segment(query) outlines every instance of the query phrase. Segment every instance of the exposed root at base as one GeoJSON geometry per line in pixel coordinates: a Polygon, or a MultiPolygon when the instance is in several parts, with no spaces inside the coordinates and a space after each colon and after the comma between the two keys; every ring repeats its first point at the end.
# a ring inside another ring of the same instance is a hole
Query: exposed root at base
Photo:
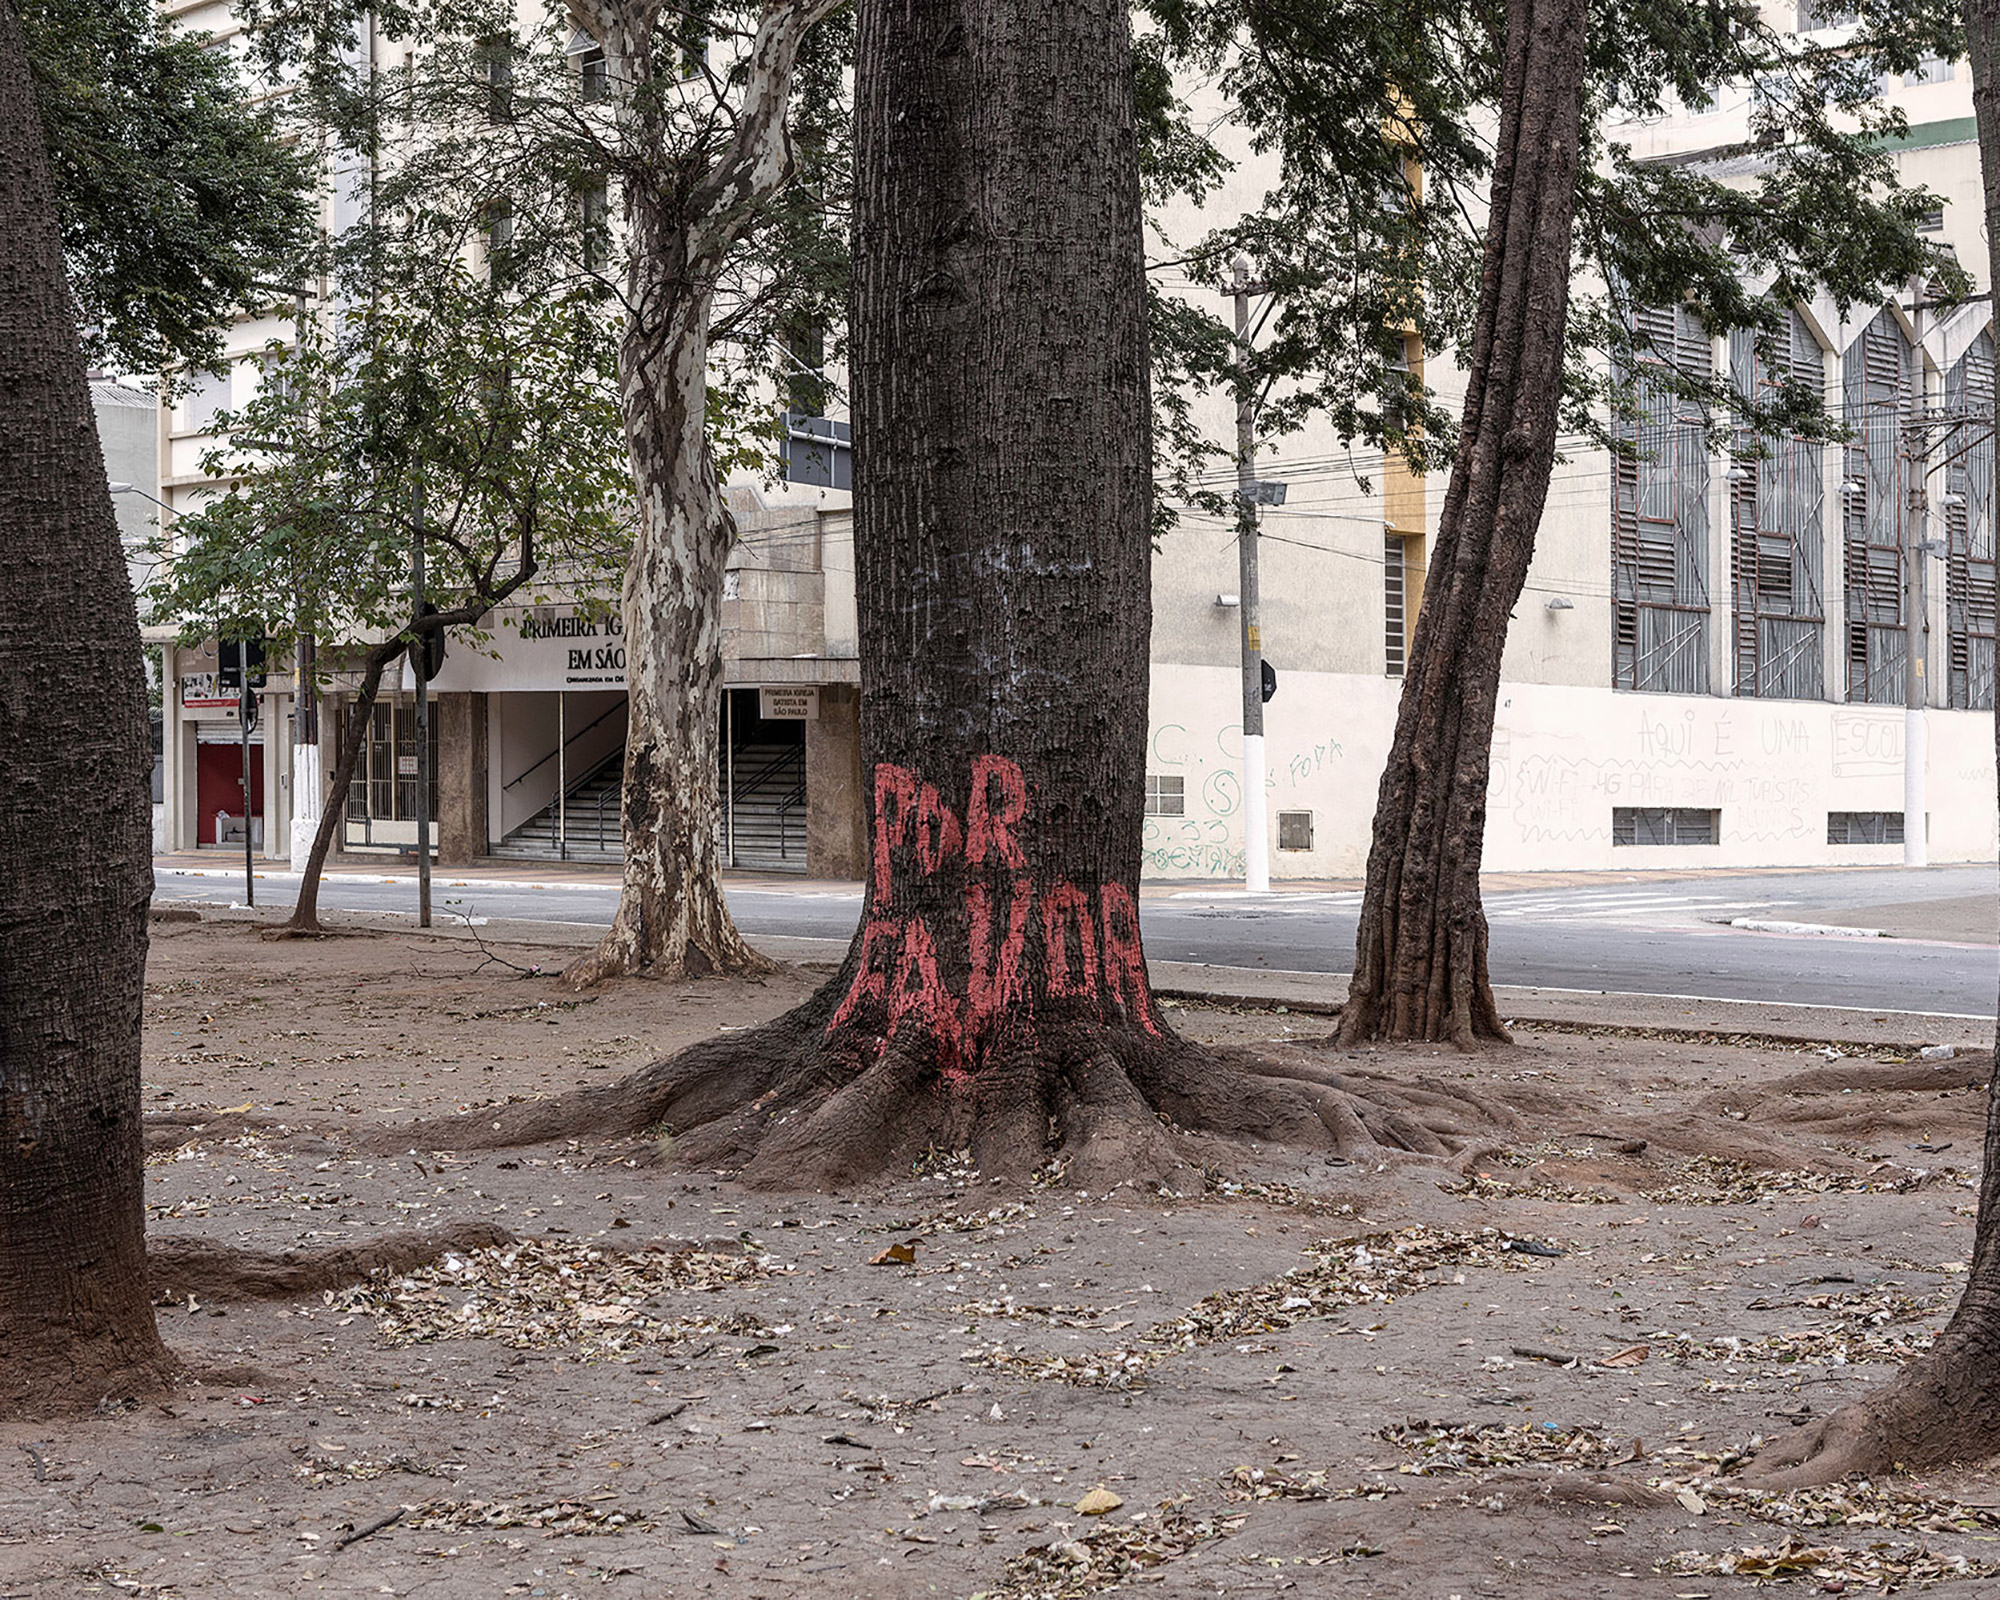
{"type": "Polygon", "coordinates": [[[649,956],[636,941],[615,927],[597,945],[574,960],[558,976],[560,987],[578,993],[620,977],[644,977],[665,981],[681,981],[719,975],[755,977],[775,973],[778,964],[758,953],[738,937],[732,949],[714,950],[692,940],[683,941],[676,953],[649,956]]]}
{"type": "Polygon", "coordinates": [[[1986,1365],[1981,1352],[1960,1348],[1954,1356],[1949,1328],[1936,1345],[1881,1388],[1765,1449],[1742,1477],[1748,1485],[1776,1492],[1828,1484],[1859,1474],[1871,1476],[1991,1458],[2000,1452],[2000,1396],[1979,1380],[1986,1365]]]}
{"type": "Polygon", "coordinates": [[[148,1264],[154,1298],[240,1301],[290,1298],[318,1293],[359,1281],[375,1270],[406,1271],[434,1260],[451,1250],[463,1251],[512,1243],[513,1234],[491,1223],[470,1222],[433,1229],[390,1233],[360,1244],[272,1253],[246,1250],[192,1237],[152,1239],[148,1248],[148,1264]]]}
{"type": "Polygon", "coordinates": [[[829,1041],[809,1006],[769,1025],[705,1043],[608,1086],[381,1131],[365,1140],[368,1148],[490,1149],[573,1138],[657,1135],[653,1158],[734,1172],[746,1183],[765,1188],[823,1188],[903,1174],[936,1150],[965,1151],[980,1172],[1022,1180],[1058,1165],[1078,1187],[1196,1190],[1202,1171],[1248,1143],[1336,1154],[1355,1162],[1397,1156],[1451,1162],[1517,1125],[1513,1113],[1439,1081],[1340,1073],[1302,1054],[1211,1053],[1169,1035],[1151,1035],[1089,1019],[1044,1027],[1032,1043],[994,1049],[975,1069],[953,1063],[928,1036],[829,1041]]]}

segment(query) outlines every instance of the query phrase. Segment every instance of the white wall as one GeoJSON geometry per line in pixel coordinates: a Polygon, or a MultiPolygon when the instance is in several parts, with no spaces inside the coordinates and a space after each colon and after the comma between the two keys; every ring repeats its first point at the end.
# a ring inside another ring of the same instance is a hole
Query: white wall
{"type": "MultiPolygon", "coordinates": [[[[1846,864],[1901,861],[1901,847],[1827,844],[1829,811],[1901,811],[1903,712],[1897,707],[1624,693],[1565,685],[1503,683],[1496,718],[1484,863],[1489,870],[1846,864]],[[1714,847],[1622,847],[1611,844],[1612,809],[1619,806],[1719,809],[1722,841],[1714,847]]],[[[1275,845],[1280,810],[1310,810],[1314,819],[1314,848],[1308,852],[1272,851],[1274,877],[1356,877],[1363,873],[1378,784],[1391,737],[1400,680],[1372,675],[1291,673],[1267,709],[1269,769],[1265,799],[1275,845]]],[[[1236,675],[1227,668],[1155,664],[1147,771],[1183,777],[1186,816],[1146,818],[1144,870],[1154,879],[1224,879],[1242,876],[1240,704],[1236,675]]],[[[1930,849],[1936,861],[1992,860],[1998,844],[1992,714],[1933,710],[1929,715],[1930,849]]]]}

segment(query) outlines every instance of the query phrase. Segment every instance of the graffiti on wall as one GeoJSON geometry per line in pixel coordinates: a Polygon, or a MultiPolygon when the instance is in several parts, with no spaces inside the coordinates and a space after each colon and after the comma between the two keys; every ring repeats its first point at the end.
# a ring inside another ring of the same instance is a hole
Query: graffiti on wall
{"type": "Polygon", "coordinates": [[[1813,732],[1806,718],[1782,712],[1745,713],[1736,708],[1704,719],[1695,709],[1641,707],[1630,727],[1629,755],[1597,758],[1539,751],[1519,756],[1497,739],[1489,798],[1506,805],[1522,840],[1533,843],[1605,843],[1609,838],[1614,807],[1727,809],[1730,840],[1773,842],[1811,839],[1821,824],[1822,801],[1814,767],[1799,765],[1814,756],[1813,732]]]}
{"type": "MultiPolygon", "coordinates": [[[[1231,722],[1199,736],[1180,723],[1161,724],[1152,735],[1148,773],[1182,776],[1182,815],[1150,814],[1145,818],[1143,872],[1154,877],[1241,877],[1244,872],[1240,723],[1231,722]]],[[[1274,762],[1267,776],[1267,796],[1275,797],[1281,805],[1330,773],[1346,759],[1341,741],[1328,738],[1303,747],[1274,762]]]]}

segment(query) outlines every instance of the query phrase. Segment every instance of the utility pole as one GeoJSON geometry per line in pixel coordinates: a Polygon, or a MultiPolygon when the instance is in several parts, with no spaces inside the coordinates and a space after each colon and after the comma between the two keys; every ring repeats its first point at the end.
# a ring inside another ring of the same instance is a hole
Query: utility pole
{"type": "Polygon", "coordinates": [[[411,494],[413,631],[410,655],[416,696],[416,809],[419,900],[419,927],[431,927],[431,892],[429,707],[427,690],[430,655],[430,636],[419,629],[425,613],[424,506],[421,464],[413,466],[411,494]]]}
{"type": "Polygon", "coordinates": [[[1264,739],[1264,669],[1259,617],[1257,480],[1255,454],[1255,392],[1251,377],[1250,298],[1257,286],[1250,281],[1248,261],[1238,258],[1233,265],[1234,318],[1239,380],[1237,407],[1237,481],[1242,693],[1242,747],[1246,893],[1259,895],[1269,893],[1269,852],[1264,739]]]}
{"type": "Polygon", "coordinates": [[[1927,865],[1927,632],[1924,608],[1929,441],[1923,418],[1927,400],[1923,348],[1924,285],[1920,277],[1912,281],[1911,403],[1913,418],[1906,455],[1909,465],[1908,512],[1904,526],[1905,632],[1904,859],[1907,866],[1927,865]]]}
{"type": "Polygon", "coordinates": [[[235,645],[240,673],[238,702],[243,808],[245,906],[255,908],[254,889],[253,815],[250,734],[257,720],[257,694],[250,681],[249,641],[240,638],[235,645]]]}

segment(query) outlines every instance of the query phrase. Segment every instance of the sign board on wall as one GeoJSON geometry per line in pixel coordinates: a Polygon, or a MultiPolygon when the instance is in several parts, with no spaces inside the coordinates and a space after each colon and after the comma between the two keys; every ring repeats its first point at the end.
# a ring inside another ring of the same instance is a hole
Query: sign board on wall
{"type": "Polygon", "coordinates": [[[219,685],[217,672],[209,671],[181,675],[181,704],[187,709],[225,707],[236,709],[239,693],[233,688],[225,689],[219,685]]]}
{"type": "Polygon", "coordinates": [[[759,714],[765,720],[819,720],[818,688],[814,686],[760,686],[759,691],[759,714]]]}
{"type": "Polygon", "coordinates": [[[478,646],[454,636],[453,645],[431,687],[434,692],[485,692],[573,690],[622,691],[625,687],[626,654],[620,617],[594,615],[573,605],[502,609],[489,621],[485,643],[478,646]]]}

